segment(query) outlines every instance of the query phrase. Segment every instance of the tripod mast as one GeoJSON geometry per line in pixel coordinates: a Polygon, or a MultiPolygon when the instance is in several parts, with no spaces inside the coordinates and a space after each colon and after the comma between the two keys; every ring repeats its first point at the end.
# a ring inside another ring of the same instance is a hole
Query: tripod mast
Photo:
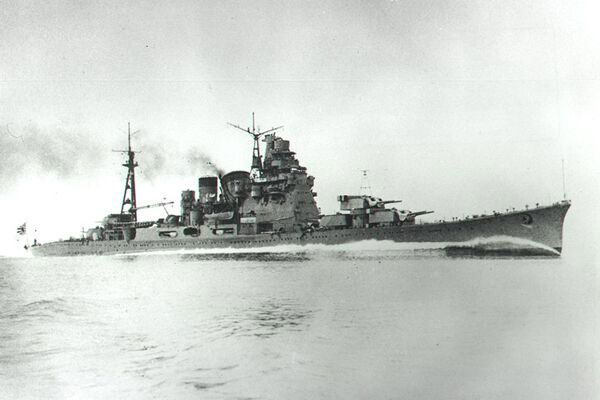
{"type": "Polygon", "coordinates": [[[132,215],[132,221],[137,221],[137,215],[136,191],[135,184],[135,168],[139,165],[135,160],[135,155],[136,151],[132,150],[131,143],[131,138],[132,134],[130,128],[130,124],[128,121],[128,146],[127,150],[117,150],[115,151],[127,154],[127,159],[123,166],[127,168],[127,175],[122,200],[121,209],[120,213],[123,214],[127,212],[132,215]],[[125,210],[126,205],[130,205],[129,209],[125,210]]]}

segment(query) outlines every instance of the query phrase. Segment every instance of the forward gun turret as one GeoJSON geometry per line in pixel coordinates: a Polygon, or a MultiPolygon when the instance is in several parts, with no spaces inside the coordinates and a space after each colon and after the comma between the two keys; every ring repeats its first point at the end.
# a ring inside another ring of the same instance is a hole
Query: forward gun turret
{"type": "Polygon", "coordinates": [[[424,211],[413,212],[409,210],[399,210],[398,213],[401,222],[405,224],[414,224],[415,222],[415,218],[418,216],[432,213],[435,211],[428,211],[422,210],[424,211]]]}
{"type": "Polygon", "coordinates": [[[416,216],[432,213],[434,211],[422,211],[414,212],[407,210],[398,210],[395,208],[385,208],[386,204],[400,203],[403,200],[383,200],[380,198],[364,195],[341,195],[337,197],[340,204],[340,211],[335,215],[326,215],[321,218],[321,227],[330,229],[357,228],[367,228],[381,226],[395,226],[405,224],[414,224],[416,216]]]}

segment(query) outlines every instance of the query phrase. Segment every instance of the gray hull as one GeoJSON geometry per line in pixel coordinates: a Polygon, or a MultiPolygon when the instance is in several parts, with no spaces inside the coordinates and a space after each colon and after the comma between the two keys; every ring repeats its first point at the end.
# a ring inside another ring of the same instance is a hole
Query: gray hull
{"type": "Polygon", "coordinates": [[[411,243],[447,243],[451,248],[453,244],[467,244],[471,241],[483,239],[487,239],[496,244],[489,249],[502,251],[502,243],[511,243],[520,247],[562,251],[562,234],[564,218],[570,206],[570,202],[564,201],[553,205],[501,214],[446,222],[353,229],[318,230],[314,232],[225,236],[213,237],[175,238],[157,238],[153,240],[75,241],[58,241],[32,247],[32,253],[36,256],[64,256],[121,254],[184,249],[245,248],[269,247],[285,244],[301,245],[314,244],[324,244],[329,245],[371,240],[378,240],[411,243]]]}

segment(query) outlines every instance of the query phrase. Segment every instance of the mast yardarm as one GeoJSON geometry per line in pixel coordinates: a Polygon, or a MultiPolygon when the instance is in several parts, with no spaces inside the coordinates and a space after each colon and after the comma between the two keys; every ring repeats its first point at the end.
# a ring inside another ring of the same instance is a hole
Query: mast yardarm
{"type": "Polygon", "coordinates": [[[255,114],[253,111],[252,116],[252,131],[249,127],[245,129],[238,125],[230,123],[228,125],[243,131],[253,136],[254,143],[253,148],[253,152],[251,168],[251,176],[256,177],[260,177],[262,172],[262,161],[260,153],[259,141],[260,137],[268,133],[271,133],[284,127],[282,126],[277,127],[264,131],[260,131],[260,129],[257,130],[255,124],[255,114]]]}

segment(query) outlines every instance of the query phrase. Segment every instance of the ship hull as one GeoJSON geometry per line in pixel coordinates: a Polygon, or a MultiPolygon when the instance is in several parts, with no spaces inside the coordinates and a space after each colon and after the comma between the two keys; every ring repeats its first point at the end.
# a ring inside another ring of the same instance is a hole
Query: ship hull
{"type": "Polygon", "coordinates": [[[409,243],[447,243],[448,249],[461,250],[461,245],[477,240],[494,243],[488,247],[489,252],[501,254],[510,249],[501,247],[503,243],[510,243],[513,250],[516,243],[523,254],[537,254],[531,250],[536,249],[548,252],[553,250],[559,254],[562,250],[562,235],[564,218],[570,206],[570,202],[564,201],[553,205],[525,210],[466,219],[433,223],[324,230],[300,233],[281,233],[184,238],[160,238],[149,240],[58,241],[32,247],[33,256],[66,256],[123,254],[184,249],[255,248],[283,245],[300,245],[319,244],[332,245],[369,240],[389,241],[409,243]]]}

